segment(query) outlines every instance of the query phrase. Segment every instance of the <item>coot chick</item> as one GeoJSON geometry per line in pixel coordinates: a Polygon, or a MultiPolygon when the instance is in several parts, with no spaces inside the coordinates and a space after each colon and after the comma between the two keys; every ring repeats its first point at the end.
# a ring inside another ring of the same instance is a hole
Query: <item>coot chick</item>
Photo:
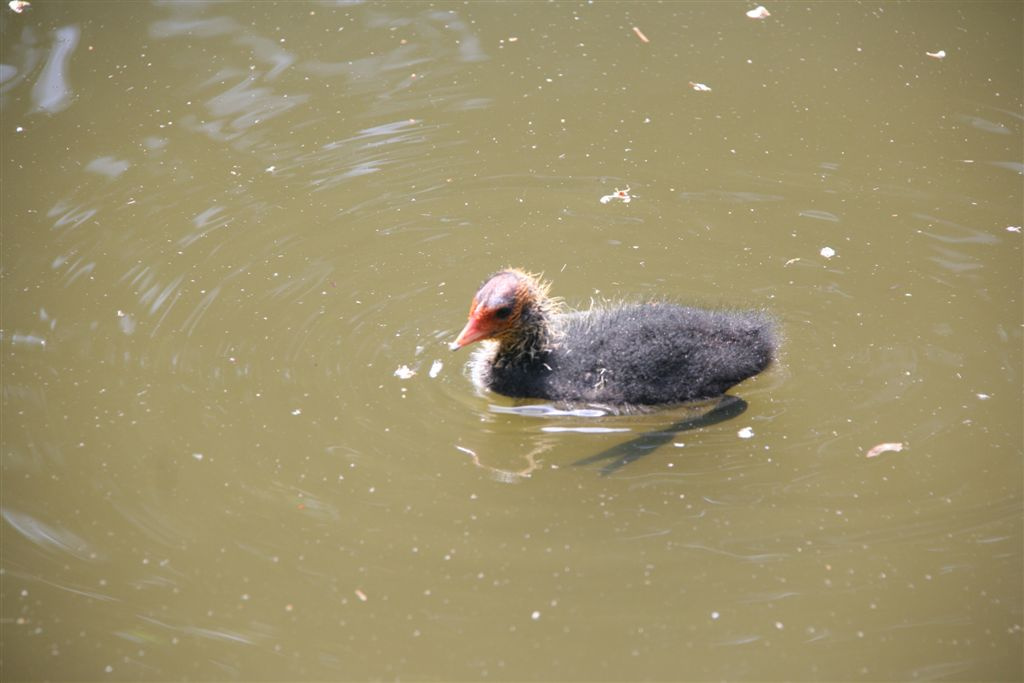
{"type": "Polygon", "coordinates": [[[563,403],[603,404],[616,412],[636,412],[667,404],[719,397],[734,385],[761,372],[772,362],[777,343],[771,319],[763,313],[714,311],[685,307],[665,302],[616,304],[584,311],[564,311],[561,302],[548,296],[549,284],[520,269],[505,269],[491,276],[473,298],[467,324],[450,347],[454,350],[480,340],[485,343],[471,358],[471,376],[476,385],[510,397],[543,399],[563,403]]]}

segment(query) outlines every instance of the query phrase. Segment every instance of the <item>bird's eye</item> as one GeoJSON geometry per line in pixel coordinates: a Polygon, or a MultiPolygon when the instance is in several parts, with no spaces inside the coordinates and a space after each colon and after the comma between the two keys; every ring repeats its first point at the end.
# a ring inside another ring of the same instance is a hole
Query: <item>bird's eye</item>
{"type": "Polygon", "coordinates": [[[513,310],[511,306],[503,306],[494,311],[494,315],[496,318],[504,320],[508,318],[512,314],[513,310]]]}

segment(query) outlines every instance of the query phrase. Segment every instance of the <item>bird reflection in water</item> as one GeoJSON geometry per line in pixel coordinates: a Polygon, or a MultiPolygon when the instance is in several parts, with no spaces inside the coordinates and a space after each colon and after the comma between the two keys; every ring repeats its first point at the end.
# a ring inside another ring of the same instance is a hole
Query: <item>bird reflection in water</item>
{"type": "MultiPolygon", "coordinates": [[[[710,426],[737,417],[746,411],[748,403],[737,396],[727,395],[720,399],[691,404],[685,408],[686,416],[664,428],[645,432],[627,441],[573,462],[572,466],[582,466],[605,462],[599,471],[603,477],[612,474],[629,464],[654,452],[681,433],[710,426]]],[[[542,464],[538,458],[541,454],[554,448],[555,444],[548,443],[538,447],[523,456],[526,461],[525,467],[517,470],[499,468],[483,463],[476,452],[458,445],[459,450],[469,455],[476,466],[486,470],[498,480],[507,483],[515,483],[531,476],[542,464]]],[[[590,418],[604,416],[609,414],[598,408],[561,409],[550,405],[530,405],[510,407],[491,405],[492,412],[516,414],[529,417],[557,417],[570,416],[590,418]]],[[[615,432],[629,432],[630,428],[591,426],[571,427],[556,426],[542,428],[547,432],[607,433],[615,432]]]]}

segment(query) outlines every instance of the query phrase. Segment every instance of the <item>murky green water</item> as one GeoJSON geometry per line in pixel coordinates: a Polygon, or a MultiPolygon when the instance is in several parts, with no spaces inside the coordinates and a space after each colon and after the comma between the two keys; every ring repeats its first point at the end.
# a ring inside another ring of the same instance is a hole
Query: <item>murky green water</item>
{"type": "Polygon", "coordinates": [[[1021,3],[778,3],[764,21],[744,17],[751,3],[66,3],[37,0],[21,15],[2,7],[2,160],[2,671],[4,679],[856,680],[1020,680],[1022,667],[1022,58],[1021,3]],[[685,413],[607,418],[507,413],[512,401],[476,394],[462,368],[468,354],[447,351],[481,279],[505,264],[545,272],[568,302],[665,296],[700,305],[765,308],[780,319],[786,341],[778,364],[735,390],[748,409],[729,421],[652,439],[685,413]],[[628,186],[635,200],[600,204],[599,197],[628,186]],[[869,448],[891,441],[905,447],[868,458],[869,448]]]}

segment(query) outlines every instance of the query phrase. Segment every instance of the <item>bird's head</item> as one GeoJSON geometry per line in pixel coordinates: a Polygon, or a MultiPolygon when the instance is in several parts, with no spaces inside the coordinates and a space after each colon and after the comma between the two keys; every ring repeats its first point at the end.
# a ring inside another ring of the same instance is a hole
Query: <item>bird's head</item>
{"type": "Polygon", "coordinates": [[[450,346],[454,350],[477,341],[492,339],[502,340],[507,339],[514,340],[529,333],[532,326],[543,322],[537,313],[544,313],[549,305],[547,294],[548,286],[536,276],[517,269],[505,269],[491,276],[480,288],[472,300],[467,323],[456,339],[450,346]]]}

